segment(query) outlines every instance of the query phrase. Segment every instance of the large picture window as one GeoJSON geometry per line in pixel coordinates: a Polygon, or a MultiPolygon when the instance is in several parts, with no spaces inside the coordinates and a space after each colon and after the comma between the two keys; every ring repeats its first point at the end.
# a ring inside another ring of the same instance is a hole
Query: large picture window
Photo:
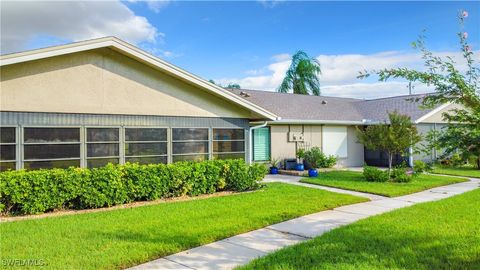
{"type": "Polygon", "coordinates": [[[80,167],[80,128],[68,128],[34,127],[26,127],[24,130],[23,140],[24,162],[24,168],[27,169],[52,168],[67,168],[71,166],[80,167]]]}
{"type": "Polygon", "coordinates": [[[141,164],[162,163],[167,163],[167,128],[125,128],[125,162],[137,162],[141,164]]]}
{"type": "Polygon", "coordinates": [[[194,161],[204,160],[208,159],[209,153],[209,135],[208,128],[172,128],[172,158],[174,162],[178,161],[187,160],[196,160],[194,161]]]}
{"type": "Polygon", "coordinates": [[[0,171],[12,170],[16,169],[16,127],[1,127],[0,130],[0,171]]]}
{"type": "Polygon", "coordinates": [[[232,159],[245,158],[245,131],[242,129],[213,129],[213,157],[219,159],[232,159]]]}
{"type": "Polygon", "coordinates": [[[120,155],[119,150],[119,128],[87,128],[86,145],[87,149],[87,167],[90,168],[101,167],[106,165],[109,163],[118,164],[120,155]]]}

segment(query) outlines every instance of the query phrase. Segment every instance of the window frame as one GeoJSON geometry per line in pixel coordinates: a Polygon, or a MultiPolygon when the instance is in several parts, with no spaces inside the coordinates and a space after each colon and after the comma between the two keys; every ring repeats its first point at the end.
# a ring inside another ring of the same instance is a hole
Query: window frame
{"type": "Polygon", "coordinates": [[[0,141],[0,145],[14,145],[15,147],[15,159],[13,160],[0,160],[0,163],[14,163],[15,165],[15,170],[18,170],[22,168],[21,163],[21,156],[20,143],[21,137],[20,130],[22,130],[22,127],[17,125],[1,125],[2,128],[14,128],[15,139],[15,143],[1,143],[0,141]]]}
{"type": "Polygon", "coordinates": [[[212,130],[212,137],[211,135],[212,141],[212,158],[214,155],[231,154],[243,154],[244,158],[245,159],[246,159],[247,145],[247,137],[246,130],[245,128],[237,127],[232,128],[220,127],[213,127],[212,130]],[[214,152],[213,146],[215,141],[216,142],[237,142],[239,141],[243,141],[243,145],[244,149],[243,151],[220,152],[214,152]],[[214,132],[216,129],[233,130],[242,130],[244,135],[243,139],[220,140],[214,139],[214,132]]]}
{"type": "Polygon", "coordinates": [[[250,159],[254,162],[264,162],[269,161],[272,159],[271,152],[272,145],[271,136],[271,128],[270,126],[266,126],[262,128],[264,128],[268,129],[268,139],[269,143],[268,152],[269,159],[265,160],[256,160],[255,157],[255,137],[254,132],[259,129],[254,129],[251,134],[252,136],[251,140],[252,146],[251,150],[252,152],[250,153],[252,158],[250,159]]]}
{"type": "Polygon", "coordinates": [[[123,131],[123,126],[119,125],[103,125],[95,126],[85,125],[84,127],[83,136],[84,152],[83,156],[84,160],[83,168],[88,168],[88,160],[111,159],[118,159],[118,164],[124,164],[124,154],[122,148],[124,142],[124,138],[122,137],[123,131]],[[114,128],[118,129],[118,141],[100,141],[88,142],[88,130],[89,128],[93,129],[98,128],[98,129],[107,128],[114,128]],[[118,156],[113,156],[91,157],[88,156],[88,144],[118,144],[118,156]]]}
{"type": "Polygon", "coordinates": [[[185,156],[204,155],[208,157],[204,160],[210,160],[212,157],[212,139],[211,141],[212,135],[212,127],[196,127],[198,126],[190,127],[183,127],[174,126],[170,127],[170,135],[168,138],[171,151],[169,155],[170,161],[169,159],[169,163],[174,163],[174,157],[177,156],[185,156]],[[174,132],[172,131],[175,129],[206,129],[207,131],[207,139],[205,140],[174,140],[173,137],[174,132]],[[177,142],[207,142],[207,151],[204,153],[186,153],[176,154],[175,155],[173,145],[177,142]]]}
{"type": "Polygon", "coordinates": [[[123,149],[123,164],[127,162],[127,158],[137,158],[160,157],[165,157],[166,163],[167,164],[169,163],[170,155],[170,149],[169,142],[172,140],[169,140],[170,134],[171,132],[169,127],[167,126],[123,126],[122,129],[123,139],[122,143],[124,147],[120,147],[123,149]],[[127,141],[126,138],[126,130],[128,129],[165,129],[166,131],[166,140],[164,141],[127,141]],[[127,156],[126,151],[126,145],[129,143],[137,144],[140,143],[165,143],[166,145],[166,153],[161,155],[139,155],[127,156]]]}
{"type": "Polygon", "coordinates": [[[21,157],[20,158],[20,166],[17,167],[18,169],[25,168],[25,163],[28,162],[54,161],[58,161],[79,160],[79,165],[81,169],[82,165],[83,154],[83,150],[82,143],[83,145],[82,131],[82,126],[78,125],[73,125],[69,126],[63,125],[26,125],[24,126],[20,125],[18,129],[21,129],[21,134],[19,136],[21,140],[18,146],[21,157]],[[29,128],[38,128],[47,129],[64,128],[79,129],[79,142],[55,142],[57,143],[49,142],[37,142],[25,143],[25,129],[29,128]],[[25,159],[25,145],[79,145],[79,158],[61,158],[39,159],[25,159]]]}

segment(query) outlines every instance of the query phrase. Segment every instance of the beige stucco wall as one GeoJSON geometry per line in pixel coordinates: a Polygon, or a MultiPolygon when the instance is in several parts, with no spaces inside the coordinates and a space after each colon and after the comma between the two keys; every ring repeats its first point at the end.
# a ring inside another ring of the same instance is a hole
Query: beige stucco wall
{"type": "Polygon", "coordinates": [[[432,115],[421,121],[421,123],[446,123],[443,119],[443,113],[451,111],[453,109],[457,109],[464,108],[460,105],[456,104],[451,104],[446,107],[432,115]]]}
{"type": "MultiPolygon", "coordinates": [[[[439,123],[421,123],[416,125],[418,133],[422,136],[422,141],[417,144],[417,150],[422,149],[426,143],[425,137],[428,133],[430,131],[435,129],[436,130],[440,131],[447,126],[447,124],[439,123]]],[[[430,153],[431,154],[426,154],[422,152],[416,151],[413,156],[413,160],[420,160],[428,162],[432,161],[438,158],[443,152],[441,150],[437,151],[435,150],[430,153]]]]}
{"type": "MultiPolygon", "coordinates": [[[[289,127],[291,132],[304,132],[305,144],[306,147],[318,147],[322,148],[322,125],[302,125],[290,125],[270,125],[271,135],[271,157],[281,159],[290,158],[295,158],[296,155],[297,143],[293,142],[288,142],[289,127]]],[[[346,158],[339,159],[338,165],[341,167],[350,166],[362,166],[364,162],[364,154],[363,145],[358,143],[355,133],[355,127],[349,126],[347,129],[347,141],[348,157],[346,158]]],[[[301,143],[299,143],[298,147],[302,147],[301,143]]]]}
{"type": "Polygon", "coordinates": [[[84,113],[181,116],[224,117],[248,118],[250,114],[247,110],[196,88],[191,85],[172,77],[110,49],[104,48],[95,50],[55,57],[34,61],[5,66],[1,68],[0,110],[5,111],[84,113]]]}

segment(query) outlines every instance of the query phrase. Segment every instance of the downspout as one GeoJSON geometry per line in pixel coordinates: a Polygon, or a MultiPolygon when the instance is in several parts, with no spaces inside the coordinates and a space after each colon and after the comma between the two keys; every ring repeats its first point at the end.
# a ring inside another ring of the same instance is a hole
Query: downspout
{"type": "Polygon", "coordinates": [[[266,120],[263,124],[257,126],[253,126],[249,128],[249,140],[250,148],[249,159],[248,163],[251,164],[253,160],[253,130],[261,128],[266,127],[268,123],[266,120]]]}
{"type": "Polygon", "coordinates": [[[413,167],[413,147],[409,147],[409,165],[412,169],[413,167]]]}

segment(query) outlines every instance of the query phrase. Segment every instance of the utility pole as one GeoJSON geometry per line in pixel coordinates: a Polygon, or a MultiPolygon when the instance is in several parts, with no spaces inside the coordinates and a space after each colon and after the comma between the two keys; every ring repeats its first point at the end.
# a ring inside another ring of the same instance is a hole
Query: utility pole
{"type": "Polygon", "coordinates": [[[411,80],[408,84],[408,86],[407,86],[409,90],[409,95],[412,95],[412,89],[416,88],[415,87],[414,85],[413,87],[411,80]]]}

